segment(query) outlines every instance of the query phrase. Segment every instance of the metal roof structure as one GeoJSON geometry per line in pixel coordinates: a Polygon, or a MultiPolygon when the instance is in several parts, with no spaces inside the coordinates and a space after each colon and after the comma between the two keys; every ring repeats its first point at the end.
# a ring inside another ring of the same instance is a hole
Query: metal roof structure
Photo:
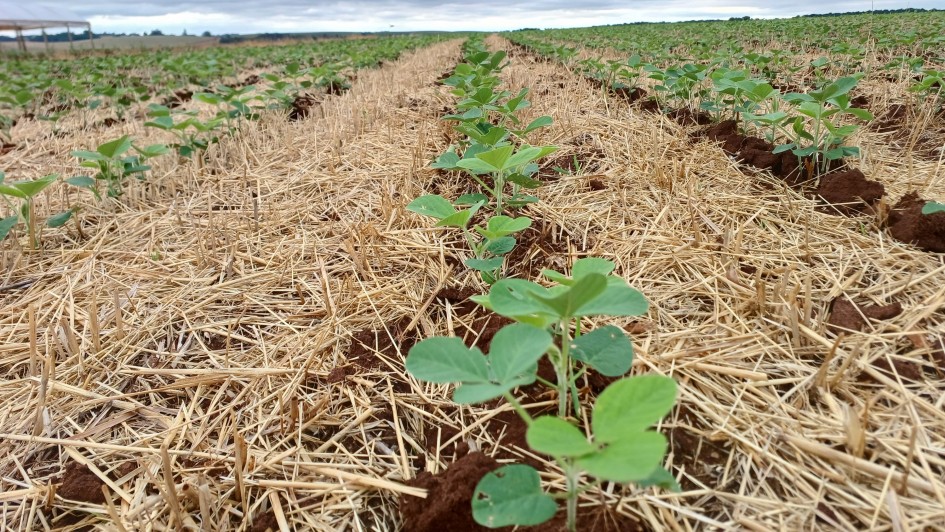
{"type": "Polygon", "coordinates": [[[83,27],[91,34],[91,24],[70,11],[57,6],[39,5],[28,3],[16,3],[0,1],[0,31],[15,31],[22,50],[25,49],[25,43],[22,37],[22,32],[30,30],[44,30],[48,28],[56,28],[60,27],[68,29],[74,26],[83,27]]]}

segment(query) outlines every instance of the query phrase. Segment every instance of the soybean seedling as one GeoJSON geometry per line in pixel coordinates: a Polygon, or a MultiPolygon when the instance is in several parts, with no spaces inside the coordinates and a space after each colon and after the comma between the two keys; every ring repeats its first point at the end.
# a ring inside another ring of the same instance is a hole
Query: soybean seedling
{"type": "MultiPolygon", "coordinates": [[[[589,258],[574,262],[571,277],[546,269],[542,275],[559,284],[548,288],[522,279],[503,279],[494,284],[487,295],[471,298],[488,309],[519,322],[504,327],[493,338],[488,356],[475,347],[467,348],[459,338],[435,337],[418,342],[410,351],[405,363],[409,373],[418,379],[435,383],[460,383],[452,397],[460,404],[482,403],[502,396],[528,424],[526,440],[534,450],[552,456],[565,474],[568,528],[576,531],[577,500],[582,492],[601,481],[631,482],[675,488],[673,477],[659,466],[666,451],[666,437],[647,429],[664,416],[675,402],[676,384],[670,377],[640,376],[618,380],[602,392],[595,405],[589,435],[569,421],[569,395],[576,413],[580,408],[575,382],[589,366],[604,376],[619,377],[630,371],[633,355],[632,344],[621,328],[606,326],[581,334],[581,318],[602,315],[621,316],[638,315],[648,310],[645,298],[621,278],[610,274],[615,266],[608,260],[589,258]],[[517,387],[540,381],[557,389],[559,414],[533,419],[512,393],[517,387]],[[556,370],[556,383],[548,383],[537,376],[538,361],[546,354],[556,370]],[[597,479],[586,486],[580,484],[585,473],[597,479]],[[576,371],[576,361],[584,365],[576,371]]],[[[474,519],[485,526],[534,525],[549,519],[557,511],[554,499],[542,492],[537,471],[526,465],[511,465],[486,475],[477,486],[472,505],[474,519]]]]}
{"type": "MultiPolygon", "coordinates": [[[[35,249],[38,244],[38,236],[36,226],[37,222],[33,206],[33,198],[58,179],[58,175],[52,174],[36,180],[5,183],[5,173],[0,170],[0,196],[14,214],[0,220],[0,240],[4,239],[9,233],[21,220],[26,223],[31,247],[35,249]],[[14,203],[18,200],[20,204],[18,208],[14,203]]],[[[45,223],[49,227],[58,227],[64,225],[75,212],[71,209],[48,218],[45,223]]]]}
{"type": "Polygon", "coordinates": [[[140,180],[144,180],[144,175],[151,167],[143,163],[148,159],[167,153],[167,146],[160,144],[151,145],[144,148],[134,146],[132,139],[126,135],[97,146],[96,151],[79,150],[71,152],[73,156],[81,160],[80,166],[99,170],[91,179],[78,180],[76,177],[71,183],[88,189],[98,197],[99,195],[94,181],[105,181],[107,188],[108,197],[116,197],[121,196],[123,183],[126,178],[134,176],[140,180]],[[128,154],[133,148],[138,154],[128,154]]]}
{"type": "Polygon", "coordinates": [[[438,195],[427,195],[414,199],[407,207],[410,211],[435,218],[437,227],[453,227],[461,229],[466,241],[474,256],[463,262],[467,267],[479,272],[484,282],[491,285],[498,279],[503,265],[503,256],[514,248],[516,240],[512,235],[530,227],[533,220],[527,217],[510,217],[502,215],[496,215],[489,218],[484,227],[477,225],[470,229],[469,225],[474,215],[485,204],[487,197],[477,194],[470,194],[457,199],[457,206],[468,207],[459,209],[444,198],[438,195]]]}
{"type": "Polygon", "coordinates": [[[858,84],[858,77],[852,76],[842,78],[819,89],[808,93],[789,93],[784,95],[783,99],[795,105],[798,116],[786,118],[784,124],[790,126],[794,134],[794,141],[774,148],[775,154],[790,150],[799,158],[811,157],[818,171],[822,173],[828,169],[831,161],[839,160],[847,156],[855,156],[859,154],[859,148],[855,146],[844,146],[845,140],[859,130],[856,124],[839,125],[838,120],[847,115],[863,120],[870,120],[874,117],[868,110],[851,107],[848,93],[858,84]]]}

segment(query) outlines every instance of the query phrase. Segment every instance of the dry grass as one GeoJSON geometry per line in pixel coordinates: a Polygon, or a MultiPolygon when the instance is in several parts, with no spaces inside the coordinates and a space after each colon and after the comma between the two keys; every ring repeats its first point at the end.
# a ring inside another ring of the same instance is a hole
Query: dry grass
{"type": "MultiPolygon", "coordinates": [[[[44,235],[44,250],[32,251],[4,245],[0,294],[0,511],[4,528],[26,530],[97,524],[106,529],[249,529],[264,513],[283,530],[396,530],[398,494],[424,495],[404,484],[423,468],[436,472],[449,465],[446,440],[432,446],[425,436],[450,430],[490,454],[499,450],[487,423],[497,410],[451,408],[446,387],[421,385],[404,376],[399,341],[406,323],[422,336],[461,330],[474,316],[462,316],[433,297],[442,286],[482,288],[474,276],[449,266],[463,252],[452,237],[404,209],[409,200],[436,187],[447,195],[462,189],[462,181],[439,178],[424,164],[448,142],[438,117],[454,100],[432,82],[458,59],[457,41],[410,54],[380,69],[361,73],[350,93],[326,100],[310,118],[294,124],[272,115],[212,149],[205,165],[167,163],[119,203],[85,210],[82,238],[74,228],[44,235]],[[86,464],[108,493],[105,503],[66,500],[59,480],[69,463],[86,464]],[[368,370],[353,361],[355,335],[376,341],[378,367],[368,370]],[[348,375],[330,376],[341,365],[348,375]]],[[[634,322],[637,370],[672,375],[681,385],[680,407],[661,427],[676,443],[668,461],[687,489],[678,495],[607,484],[586,497],[589,504],[603,501],[657,529],[933,530],[945,522],[945,425],[941,378],[929,361],[931,339],[945,337],[945,267],[941,258],[891,240],[869,219],[834,218],[770,178],[746,175],[713,144],[691,142],[684,127],[603,96],[563,67],[517,57],[504,74],[509,88],[532,87],[533,115],[551,114],[556,124],[534,142],[557,142],[565,153],[591,157],[594,170],[554,180],[538,191],[543,201],[530,210],[560,249],[540,265],[560,269],[583,255],[607,257],[653,304],[646,319],[634,322]],[[828,302],[840,295],[871,302],[902,302],[902,315],[838,338],[824,328],[828,302]],[[931,370],[916,382],[878,372],[875,361],[888,358],[913,361],[931,370]],[[592,177],[606,186],[593,191],[592,177]]],[[[867,164],[894,191],[902,170],[928,191],[945,190],[940,161],[896,158],[879,135],[863,134],[867,164]]],[[[0,166],[18,165],[24,175],[71,170],[67,143],[88,146],[98,138],[59,139],[35,137],[24,152],[0,156],[0,166]]]]}

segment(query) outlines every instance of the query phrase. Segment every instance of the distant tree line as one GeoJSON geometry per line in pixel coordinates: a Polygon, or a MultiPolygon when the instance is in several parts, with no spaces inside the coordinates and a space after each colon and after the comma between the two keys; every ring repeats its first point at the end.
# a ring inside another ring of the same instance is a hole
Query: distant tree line
{"type": "Polygon", "coordinates": [[[881,15],[888,14],[911,13],[916,13],[937,12],[943,10],[935,9],[913,8],[902,8],[900,9],[880,9],[869,11],[864,11],[846,12],[834,13],[812,14],[800,15],[797,17],[831,17],[849,15],[864,15],[868,14],[881,15]]]}

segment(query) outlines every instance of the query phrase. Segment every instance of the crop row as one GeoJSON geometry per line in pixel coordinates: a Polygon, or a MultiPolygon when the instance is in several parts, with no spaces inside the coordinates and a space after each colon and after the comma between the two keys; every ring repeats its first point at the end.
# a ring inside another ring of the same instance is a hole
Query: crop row
{"type": "MultiPolygon", "coordinates": [[[[395,58],[403,51],[429,45],[445,37],[437,35],[415,36],[411,35],[374,39],[328,40],[293,46],[217,47],[187,51],[161,50],[111,55],[96,55],[64,59],[11,56],[0,62],[0,141],[10,141],[10,129],[21,118],[32,118],[56,124],[67,113],[105,107],[113,109],[116,118],[121,121],[134,105],[143,102],[173,104],[182,95],[208,91],[246,71],[277,68],[265,78],[277,86],[320,87],[337,90],[347,87],[347,75],[359,68],[370,67],[395,58]]],[[[227,87],[235,88],[232,81],[227,87]]]]}
{"type": "MultiPolygon", "coordinates": [[[[352,69],[371,66],[396,57],[405,50],[434,43],[443,36],[406,36],[393,38],[318,42],[310,46],[287,46],[216,48],[192,52],[156,52],[158,60],[145,70],[138,67],[143,57],[139,54],[119,56],[94,56],[70,60],[22,59],[0,65],[0,125],[0,140],[10,140],[9,126],[22,118],[46,120],[55,124],[71,109],[90,111],[103,105],[106,99],[121,120],[134,105],[148,104],[136,114],[143,115],[143,127],[167,132],[174,141],[140,146],[130,135],[122,135],[86,149],[70,152],[88,172],[61,180],[66,184],[88,190],[101,201],[103,191],[110,199],[120,197],[128,178],[144,180],[152,167],[150,160],[172,153],[182,160],[201,159],[205,150],[225,136],[237,134],[245,121],[258,119],[263,111],[289,112],[290,118],[302,118],[312,100],[312,92],[339,93],[348,88],[352,69]],[[258,84],[225,85],[219,77],[231,77],[245,67],[281,64],[279,73],[265,73],[257,79],[258,84]],[[187,88],[188,96],[204,105],[203,112],[154,97],[187,88]],[[194,84],[209,84],[196,92],[189,91],[194,84]]],[[[0,220],[0,241],[22,224],[26,230],[31,248],[38,245],[42,226],[55,228],[64,225],[80,208],[76,205],[40,220],[34,209],[34,198],[60,180],[56,173],[34,180],[7,182],[5,172],[0,173],[0,212],[8,211],[0,220]]]]}
{"type": "Polygon", "coordinates": [[[502,258],[518,244],[514,235],[530,227],[532,220],[518,212],[539,200],[528,192],[540,187],[537,161],[557,150],[554,146],[531,146],[526,140],[532,132],[552,124],[552,118],[544,115],[525,124],[519,112],[529,107],[528,88],[515,93],[499,88],[499,73],[505,65],[505,51],[491,53],[475,41],[466,46],[465,59],[444,82],[457,99],[456,112],[443,116],[462,137],[434,161],[433,168],[467,176],[474,191],[451,200],[438,195],[424,195],[410,202],[408,210],[436,219],[436,226],[461,231],[470,251],[464,265],[477,273],[489,287],[487,293],[470,298],[487,310],[513,321],[494,334],[488,355],[455,337],[432,337],[419,342],[409,351],[405,367],[415,378],[435,384],[459,383],[452,400],[461,404],[479,404],[501,398],[511,405],[527,426],[526,441],[532,450],[552,457],[565,476],[565,494],[548,495],[542,488],[538,471],[527,464],[507,464],[485,475],[478,483],[471,501],[473,519],[483,526],[536,525],[551,519],[557,511],[556,497],[566,500],[568,530],[577,530],[577,505],[580,494],[606,481],[679,489],[673,476],[660,466],[668,447],[666,436],[649,428],[669,412],[676,400],[676,381],[666,376],[646,375],[622,378],[632,367],[633,346],[623,329],[610,325],[588,330],[586,318],[601,316],[635,316],[647,312],[648,300],[614,272],[613,262],[593,257],[576,260],[569,275],[548,269],[541,272],[550,287],[527,279],[506,277],[502,258]],[[514,393],[537,382],[552,389],[558,401],[557,415],[533,415],[514,393]],[[575,423],[583,417],[578,384],[588,371],[616,379],[595,400],[590,423],[575,423]],[[542,359],[554,368],[554,383],[538,376],[538,364],[542,359]]]}

